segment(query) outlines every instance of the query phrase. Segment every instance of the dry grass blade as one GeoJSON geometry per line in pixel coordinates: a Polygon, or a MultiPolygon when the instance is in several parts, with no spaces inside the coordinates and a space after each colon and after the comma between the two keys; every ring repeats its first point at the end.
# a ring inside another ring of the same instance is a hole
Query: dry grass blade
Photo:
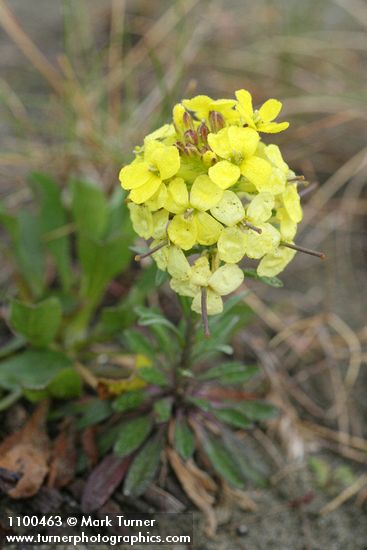
{"type": "Polygon", "coordinates": [[[350,354],[350,360],[344,380],[348,390],[353,387],[358,377],[358,376],[362,362],[362,351],[361,344],[355,332],[337,315],[334,313],[328,316],[330,326],[344,339],[348,346],[350,354]]]}
{"type": "Polygon", "coordinates": [[[351,498],[359,492],[367,483],[367,473],[358,478],[355,482],[344,490],[336,497],[327,504],[320,510],[319,515],[323,516],[327,515],[334,511],[338,508],[345,502],[351,498]]]}
{"type": "Polygon", "coordinates": [[[19,48],[32,64],[43,76],[57,94],[63,95],[64,91],[64,86],[63,79],[39,49],[29,37],[18,22],[4,0],[0,0],[0,21],[4,29],[17,45],[19,48]]]}

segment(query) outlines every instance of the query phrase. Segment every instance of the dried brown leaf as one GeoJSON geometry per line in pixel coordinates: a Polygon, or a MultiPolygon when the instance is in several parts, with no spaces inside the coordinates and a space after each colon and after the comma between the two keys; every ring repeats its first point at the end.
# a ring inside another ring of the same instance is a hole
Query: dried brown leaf
{"type": "Polygon", "coordinates": [[[217,526],[217,520],[215,512],[213,508],[214,496],[208,491],[203,482],[204,477],[207,475],[203,472],[204,476],[198,474],[198,468],[183,462],[177,453],[171,448],[167,448],[167,455],[172,468],[186,493],[190,499],[203,513],[206,519],[205,533],[210,537],[214,537],[217,526]]]}
{"type": "Polygon", "coordinates": [[[0,467],[10,471],[22,475],[15,487],[8,491],[9,496],[15,499],[28,498],[36,494],[39,490],[48,472],[49,446],[49,440],[45,430],[46,418],[48,410],[48,403],[45,401],[40,404],[34,413],[22,429],[6,438],[0,446],[0,467]]]}

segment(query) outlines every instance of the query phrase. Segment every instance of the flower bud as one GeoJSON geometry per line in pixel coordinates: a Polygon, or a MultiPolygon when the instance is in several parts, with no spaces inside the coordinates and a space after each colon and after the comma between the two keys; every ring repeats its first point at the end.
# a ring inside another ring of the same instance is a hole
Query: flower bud
{"type": "Polygon", "coordinates": [[[184,147],[184,152],[187,156],[191,157],[195,157],[199,156],[199,152],[196,146],[190,143],[187,143],[184,147]]]}
{"type": "Polygon", "coordinates": [[[209,119],[210,125],[212,132],[216,133],[220,130],[225,127],[225,122],[224,118],[222,114],[216,111],[210,111],[209,115],[209,119]]]}
{"type": "Polygon", "coordinates": [[[183,114],[183,124],[185,128],[189,129],[194,130],[194,125],[193,120],[190,114],[186,111],[183,114]]]}
{"type": "Polygon", "coordinates": [[[207,144],[207,137],[209,133],[209,129],[205,123],[206,122],[202,122],[199,127],[198,130],[198,132],[204,144],[207,144]]]}
{"type": "Polygon", "coordinates": [[[190,143],[196,145],[198,144],[198,136],[196,131],[190,129],[185,131],[184,136],[186,143],[190,143]]]}

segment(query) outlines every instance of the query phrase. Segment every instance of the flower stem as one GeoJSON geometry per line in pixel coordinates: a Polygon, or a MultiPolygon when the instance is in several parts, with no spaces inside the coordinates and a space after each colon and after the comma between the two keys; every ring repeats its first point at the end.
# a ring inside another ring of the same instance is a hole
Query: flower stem
{"type": "Polygon", "coordinates": [[[204,334],[206,338],[210,337],[210,333],[208,320],[207,305],[207,291],[205,287],[202,287],[201,292],[201,304],[202,318],[204,329],[204,334]]]}
{"type": "Polygon", "coordinates": [[[325,254],[321,252],[316,251],[303,247],[294,244],[282,242],[281,245],[288,248],[301,252],[317,257],[321,259],[325,259],[325,254]]]}

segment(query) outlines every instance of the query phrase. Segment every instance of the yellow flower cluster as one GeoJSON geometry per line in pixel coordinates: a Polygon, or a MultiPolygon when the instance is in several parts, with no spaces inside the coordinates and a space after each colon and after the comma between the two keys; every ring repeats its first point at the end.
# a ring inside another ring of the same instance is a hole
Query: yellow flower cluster
{"type": "Polygon", "coordinates": [[[200,313],[204,303],[208,314],[219,314],[223,308],[222,297],[237,289],[243,281],[243,271],[238,265],[244,257],[260,261],[257,268],[258,276],[276,276],[294,257],[295,251],[291,247],[302,213],[297,186],[297,178],[284,161],[278,147],[273,144],[267,145],[261,141],[259,133],[277,133],[289,127],[287,122],[274,122],[281,109],[281,102],[270,98],[258,109],[253,109],[251,94],[245,90],[237,90],[235,99],[214,100],[207,96],[200,95],[176,105],[173,110],[173,120],[146,137],[142,147],[136,147],[136,159],[120,171],[120,180],[123,188],[129,191],[128,199],[132,223],[137,234],[150,242],[151,253],[159,268],[168,272],[171,277],[170,286],[179,294],[192,297],[192,309],[200,313]]]}

